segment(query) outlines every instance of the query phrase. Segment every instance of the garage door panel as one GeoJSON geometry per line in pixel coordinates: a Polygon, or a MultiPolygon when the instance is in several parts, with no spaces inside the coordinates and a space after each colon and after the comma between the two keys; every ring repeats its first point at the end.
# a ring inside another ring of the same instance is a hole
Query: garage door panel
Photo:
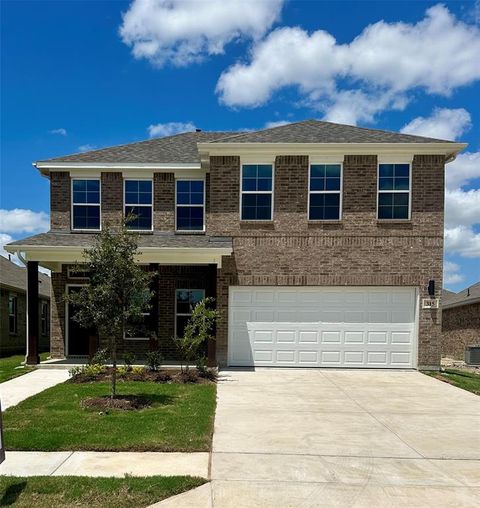
{"type": "Polygon", "coordinates": [[[229,313],[229,365],[326,366],[404,368],[414,366],[415,327],[414,322],[415,289],[391,288],[391,292],[399,291],[403,294],[399,299],[385,291],[372,288],[346,288],[342,291],[333,291],[322,288],[297,289],[277,287],[265,289],[249,288],[231,288],[230,302],[229,313]],[[319,304],[320,300],[326,302],[324,309],[319,304]],[[250,296],[246,295],[246,291],[250,291],[250,296]]]}

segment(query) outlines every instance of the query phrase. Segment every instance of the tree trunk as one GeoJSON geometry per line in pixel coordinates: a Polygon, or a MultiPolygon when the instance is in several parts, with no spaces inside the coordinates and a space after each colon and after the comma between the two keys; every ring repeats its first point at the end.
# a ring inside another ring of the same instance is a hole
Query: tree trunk
{"type": "Polygon", "coordinates": [[[111,399],[113,400],[116,395],[116,386],[117,364],[117,358],[116,343],[116,339],[114,336],[112,343],[112,363],[113,367],[111,381],[111,399]]]}

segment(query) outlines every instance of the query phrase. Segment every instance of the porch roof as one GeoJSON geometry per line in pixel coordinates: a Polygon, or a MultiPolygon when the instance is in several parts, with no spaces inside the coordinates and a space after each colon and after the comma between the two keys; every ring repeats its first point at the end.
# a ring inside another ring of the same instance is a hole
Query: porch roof
{"type": "MultiPolygon", "coordinates": [[[[167,232],[155,232],[151,233],[138,235],[138,245],[139,251],[137,257],[138,262],[168,264],[216,264],[221,266],[221,257],[233,253],[232,239],[228,237],[210,236],[202,234],[178,234],[167,232]]],[[[78,263],[83,261],[85,250],[93,246],[95,233],[75,233],[64,231],[50,231],[9,243],[4,249],[11,253],[17,253],[22,260],[29,261],[37,261],[42,265],[55,271],[60,269],[62,263],[78,263]]]]}

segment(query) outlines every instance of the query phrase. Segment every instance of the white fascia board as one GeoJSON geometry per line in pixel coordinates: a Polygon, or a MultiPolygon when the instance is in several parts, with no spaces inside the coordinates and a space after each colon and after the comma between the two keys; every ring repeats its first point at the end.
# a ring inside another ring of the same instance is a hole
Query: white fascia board
{"type": "MultiPolygon", "coordinates": [[[[185,264],[216,264],[221,268],[221,260],[222,256],[229,256],[233,251],[231,247],[207,248],[187,248],[183,247],[177,248],[144,247],[138,249],[138,253],[136,257],[137,261],[146,263],[185,264]]],[[[89,248],[84,247],[23,245],[19,246],[11,245],[7,245],[4,249],[13,254],[20,252],[26,261],[34,261],[52,263],[76,263],[84,261],[84,251],[89,248]]]]}
{"type": "Polygon", "coordinates": [[[200,154],[219,155],[236,155],[240,157],[244,154],[252,155],[256,154],[291,155],[308,155],[312,157],[326,155],[392,155],[445,155],[448,160],[453,160],[457,153],[469,146],[464,143],[197,143],[200,154]]]}

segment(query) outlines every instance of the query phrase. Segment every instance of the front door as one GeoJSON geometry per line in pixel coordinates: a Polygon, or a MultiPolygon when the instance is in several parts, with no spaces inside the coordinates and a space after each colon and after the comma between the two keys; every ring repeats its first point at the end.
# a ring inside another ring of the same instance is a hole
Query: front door
{"type": "MultiPolygon", "coordinates": [[[[68,350],[67,354],[70,356],[89,356],[89,338],[94,332],[93,328],[82,328],[79,323],[73,319],[76,311],[75,306],[69,302],[67,305],[67,322],[68,350]]],[[[74,292],[78,292],[81,288],[78,286],[70,286],[68,289],[68,294],[72,294],[74,292]]]]}

